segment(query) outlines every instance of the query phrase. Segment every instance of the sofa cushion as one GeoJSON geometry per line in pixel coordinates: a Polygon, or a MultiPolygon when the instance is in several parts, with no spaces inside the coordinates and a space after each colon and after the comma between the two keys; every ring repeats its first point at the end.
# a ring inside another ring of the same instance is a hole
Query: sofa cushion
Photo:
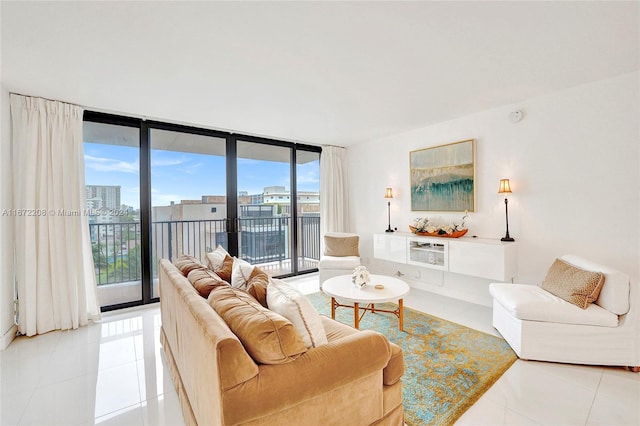
{"type": "Polygon", "coordinates": [[[202,268],[206,266],[196,258],[192,256],[188,255],[182,255],[174,259],[173,263],[180,272],[186,277],[192,270],[202,268]]]}
{"type": "Polygon", "coordinates": [[[267,302],[267,289],[269,281],[269,276],[263,271],[259,268],[255,267],[246,283],[245,290],[252,296],[264,307],[268,307],[267,302]]]}
{"type": "Polygon", "coordinates": [[[357,256],[349,256],[339,257],[323,255],[319,263],[319,268],[326,269],[339,269],[352,270],[356,267],[360,265],[360,258],[357,256]]]}
{"type": "Polygon", "coordinates": [[[206,254],[207,264],[208,267],[224,280],[230,283],[231,281],[231,275],[233,262],[233,258],[229,254],[221,245],[218,245],[214,251],[206,254]]]}
{"type": "Polygon", "coordinates": [[[586,309],[582,309],[554,295],[535,285],[500,283],[491,283],[490,292],[494,299],[494,303],[498,303],[513,316],[521,320],[583,325],[614,327],[618,326],[618,316],[595,304],[590,304],[586,309]]]}
{"type": "Polygon", "coordinates": [[[264,307],[249,294],[241,290],[230,287],[216,287],[209,296],[208,302],[227,324],[232,331],[240,340],[250,356],[259,364],[283,364],[294,360],[306,351],[306,346],[291,322],[282,316],[264,307]]]}
{"type": "Polygon", "coordinates": [[[347,256],[359,256],[359,236],[355,234],[341,233],[326,233],[324,237],[324,245],[325,243],[324,255],[340,257],[347,256]]]}
{"type": "Polygon", "coordinates": [[[541,287],[545,290],[585,310],[592,303],[597,300],[604,283],[604,273],[589,271],[577,267],[560,259],[556,259],[549,269],[541,287]]]}
{"type": "Polygon", "coordinates": [[[314,307],[306,297],[300,292],[282,280],[272,278],[269,281],[267,289],[267,304],[269,309],[280,314],[292,322],[294,326],[302,338],[307,348],[314,348],[327,343],[327,337],[322,322],[318,313],[314,307]]]}
{"type": "Polygon", "coordinates": [[[203,267],[190,271],[187,277],[189,281],[202,297],[207,298],[213,289],[221,285],[227,286],[230,284],[223,280],[214,272],[207,268],[203,267]]]}
{"type": "Polygon", "coordinates": [[[611,312],[620,315],[626,314],[629,310],[630,306],[630,280],[628,275],[614,269],[587,260],[573,255],[565,255],[560,258],[573,265],[586,270],[603,272],[605,278],[605,282],[598,298],[595,303],[611,312]]]}

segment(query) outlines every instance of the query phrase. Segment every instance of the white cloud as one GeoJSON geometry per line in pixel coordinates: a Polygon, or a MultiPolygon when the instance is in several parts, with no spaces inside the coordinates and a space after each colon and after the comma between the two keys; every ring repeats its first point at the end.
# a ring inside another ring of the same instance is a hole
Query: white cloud
{"type": "Polygon", "coordinates": [[[189,175],[193,175],[199,172],[199,169],[205,164],[202,162],[197,162],[199,163],[192,164],[187,167],[182,169],[182,172],[187,174],[189,175]]]}
{"type": "Polygon", "coordinates": [[[89,155],[85,155],[85,166],[96,171],[103,172],[119,172],[137,174],[139,170],[138,161],[128,162],[116,159],[101,157],[97,157],[89,155]]]}
{"type": "Polygon", "coordinates": [[[186,162],[186,160],[182,158],[178,158],[180,159],[152,159],[151,164],[152,167],[169,166],[173,166],[182,164],[186,162]]]}
{"type": "Polygon", "coordinates": [[[319,183],[319,176],[314,172],[308,172],[304,174],[299,174],[297,177],[297,182],[298,184],[319,183]]]}

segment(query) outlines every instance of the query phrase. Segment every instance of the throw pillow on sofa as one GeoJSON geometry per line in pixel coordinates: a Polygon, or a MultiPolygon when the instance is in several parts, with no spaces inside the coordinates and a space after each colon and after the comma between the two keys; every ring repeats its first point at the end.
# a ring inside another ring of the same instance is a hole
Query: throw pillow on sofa
{"type": "Polygon", "coordinates": [[[294,360],[306,351],[306,346],[291,322],[282,316],[262,306],[249,294],[241,290],[230,287],[218,287],[210,293],[208,303],[218,313],[241,342],[247,352],[257,363],[266,364],[283,364],[294,360]]]}
{"type": "Polygon", "coordinates": [[[292,322],[294,326],[302,338],[307,348],[314,348],[327,343],[326,333],[319,314],[309,300],[299,291],[282,280],[270,278],[267,290],[267,304],[269,309],[280,314],[292,322]]]}
{"type": "Polygon", "coordinates": [[[241,259],[234,258],[230,284],[233,287],[249,292],[262,306],[267,307],[266,295],[267,293],[267,287],[269,280],[268,274],[259,268],[241,259]]]}
{"type": "Polygon", "coordinates": [[[556,259],[549,269],[543,282],[541,288],[556,296],[585,310],[592,303],[597,300],[604,283],[604,273],[588,271],[577,267],[560,259],[556,259]]]}
{"type": "Polygon", "coordinates": [[[182,255],[174,259],[173,263],[180,271],[185,277],[194,269],[200,269],[206,266],[194,257],[189,255],[182,255]]]}
{"type": "Polygon", "coordinates": [[[231,283],[231,275],[233,262],[233,258],[229,254],[221,245],[218,245],[213,252],[206,253],[207,262],[207,266],[212,270],[225,281],[231,283]]]}
{"type": "Polygon", "coordinates": [[[219,286],[229,286],[229,283],[221,279],[216,273],[209,269],[203,267],[201,268],[192,270],[187,277],[189,281],[203,298],[207,298],[213,289],[219,286]]]}

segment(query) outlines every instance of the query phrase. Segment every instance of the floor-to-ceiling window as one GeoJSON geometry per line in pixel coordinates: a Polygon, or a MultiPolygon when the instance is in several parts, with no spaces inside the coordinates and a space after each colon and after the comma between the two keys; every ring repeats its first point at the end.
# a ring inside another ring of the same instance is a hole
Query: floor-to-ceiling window
{"type": "Polygon", "coordinates": [[[88,217],[98,292],[98,300],[101,306],[117,305],[140,302],[142,298],[141,235],[140,216],[140,151],[139,146],[140,134],[138,128],[120,125],[84,121],[83,128],[87,209],[85,213],[88,217]]]}
{"type": "Polygon", "coordinates": [[[296,150],[296,179],[297,197],[295,205],[297,213],[297,260],[299,272],[317,269],[317,260],[320,256],[320,236],[319,173],[320,153],[314,151],[296,150]]]}
{"type": "Polygon", "coordinates": [[[151,202],[151,249],[154,282],[153,296],[158,298],[157,277],[157,261],[162,258],[172,259],[180,255],[191,255],[201,259],[204,253],[214,250],[218,244],[228,249],[227,227],[226,166],[226,139],[217,137],[151,128],[150,132],[151,202]]]}
{"type": "Polygon", "coordinates": [[[237,143],[237,175],[239,223],[240,257],[253,264],[260,264],[262,269],[274,275],[290,274],[294,272],[291,249],[292,245],[291,182],[291,148],[287,147],[262,144],[240,140],[237,143]]]}
{"type": "Polygon", "coordinates": [[[157,260],[187,254],[205,261],[205,253],[220,244],[232,254],[259,266],[273,276],[285,276],[317,270],[320,243],[319,226],[319,147],[211,130],[85,111],[85,156],[88,206],[109,206],[111,215],[90,219],[94,256],[101,306],[105,310],[158,301],[157,276],[157,260]]]}

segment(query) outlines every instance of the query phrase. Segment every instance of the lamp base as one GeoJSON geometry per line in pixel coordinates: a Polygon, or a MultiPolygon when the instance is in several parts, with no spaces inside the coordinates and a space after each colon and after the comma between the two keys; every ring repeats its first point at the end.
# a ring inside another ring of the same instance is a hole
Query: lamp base
{"type": "Polygon", "coordinates": [[[511,242],[516,241],[513,238],[509,237],[504,237],[500,239],[502,240],[500,241],[511,242]]]}
{"type": "Polygon", "coordinates": [[[390,228],[389,227],[386,231],[385,229],[385,232],[390,233],[396,232],[392,229],[390,228]]]}

